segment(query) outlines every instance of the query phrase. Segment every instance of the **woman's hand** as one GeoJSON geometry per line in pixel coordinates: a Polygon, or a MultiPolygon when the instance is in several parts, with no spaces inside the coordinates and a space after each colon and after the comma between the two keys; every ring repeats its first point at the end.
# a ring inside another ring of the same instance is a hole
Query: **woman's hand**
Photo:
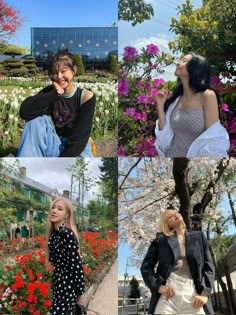
{"type": "Polygon", "coordinates": [[[208,299],[208,297],[204,295],[205,296],[201,295],[197,295],[193,297],[192,306],[196,308],[200,308],[207,303],[208,299]]]}
{"type": "Polygon", "coordinates": [[[166,101],[168,98],[168,92],[167,88],[165,88],[159,91],[158,92],[158,93],[154,95],[153,100],[155,101],[157,110],[159,111],[161,111],[159,110],[164,111],[164,105],[166,101]]]}
{"type": "Polygon", "coordinates": [[[168,284],[164,285],[161,285],[158,292],[166,297],[166,301],[167,300],[171,298],[175,295],[175,292],[172,286],[168,284]]]}
{"type": "Polygon", "coordinates": [[[52,83],[56,89],[58,94],[60,94],[60,95],[64,93],[64,89],[62,89],[60,85],[57,83],[53,81],[52,83]]]}
{"type": "Polygon", "coordinates": [[[85,305],[87,302],[88,298],[86,294],[82,294],[84,295],[80,295],[78,298],[77,303],[83,305],[85,305]]]}

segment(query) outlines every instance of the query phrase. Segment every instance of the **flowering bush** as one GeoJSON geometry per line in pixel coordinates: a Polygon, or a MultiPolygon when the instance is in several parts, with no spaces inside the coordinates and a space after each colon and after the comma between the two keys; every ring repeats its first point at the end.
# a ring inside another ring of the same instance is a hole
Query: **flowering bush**
{"type": "MultiPolygon", "coordinates": [[[[226,83],[222,83],[221,79],[217,77],[213,77],[212,79],[211,77],[212,83],[212,84],[216,90],[219,94],[222,102],[221,107],[221,120],[226,128],[227,128],[230,138],[231,147],[230,156],[235,157],[236,155],[236,100],[236,84],[231,82],[226,83]]],[[[223,78],[227,78],[227,74],[223,74],[223,78]]]]}
{"type": "Polygon", "coordinates": [[[106,264],[116,255],[117,249],[117,233],[111,232],[106,232],[105,237],[101,237],[101,232],[83,232],[82,235],[82,243],[81,245],[82,249],[82,253],[84,265],[84,269],[86,280],[87,285],[97,282],[102,270],[104,267],[104,263],[106,264]]]}
{"type": "Polygon", "coordinates": [[[46,267],[46,260],[45,253],[39,250],[32,253],[16,256],[12,266],[0,264],[1,273],[0,278],[0,283],[1,287],[0,292],[0,308],[2,313],[19,314],[23,313],[37,315],[47,314],[48,311],[51,304],[51,267],[50,269],[46,267]]]}
{"type": "MultiPolygon", "coordinates": [[[[118,156],[130,155],[137,156],[153,156],[158,155],[154,146],[155,137],[154,132],[155,122],[157,118],[157,112],[153,100],[153,96],[161,90],[164,86],[170,91],[174,88],[175,82],[170,81],[166,82],[161,78],[156,78],[153,76],[164,72],[163,67],[170,64],[174,63],[174,58],[169,55],[160,52],[158,47],[153,44],[149,44],[146,48],[142,48],[140,53],[133,47],[125,47],[122,60],[120,65],[118,85],[119,107],[119,141],[118,156]]],[[[220,95],[223,101],[221,108],[221,118],[222,122],[227,129],[231,139],[231,155],[236,155],[236,122],[235,111],[236,97],[230,98],[228,96],[235,92],[235,87],[232,83],[226,84],[222,84],[221,79],[216,77],[212,79],[212,83],[220,95]],[[231,109],[228,103],[231,104],[231,109]]]]}
{"type": "Polygon", "coordinates": [[[120,64],[120,77],[118,81],[119,111],[119,145],[118,152],[119,156],[130,155],[142,155],[155,156],[157,153],[154,146],[155,138],[153,132],[155,122],[157,118],[157,114],[153,100],[153,96],[165,85],[171,90],[173,83],[166,82],[161,78],[153,78],[153,75],[161,74],[164,72],[163,67],[174,63],[174,58],[168,54],[161,53],[156,45],[150,43],[146,48],[142,48],[140,53],[133,47],[125,47],[122,60],[120,64]]]}
{"type": "Polygon", "coordinates": [[[45,240],[44,236],[37,236],[27,239],[23,238],[17,239],[12,239],[14,240],[9,239],[5,241],[0,241],[0,254],[3,253],[3,254],[18,253],[18,252],[26,249],[35,248],[45,249],[45,240]]]}
{"type": "MultiPolygon", "coordinates": [[[[21,314],[46,315],[51,305],[51,283],[52,267],[48,267],[46,263],[46,258],[45,251],[41,250],[37,250],[27,254],[18,255],[13,259],[0,262],[0,314],[21,314]]],[[[85,274],[86,285],[88,286],[97,281],[103,269],[112,258],[116,256],[117,240],[117,233],[110,232],[106,232],[105,237],[101,237],[101,232],[83,232],[80,237],[81,251],[83,258],[83,266],[85,274]]],[[[45,250],[45,238],[42,236],[35,239],[37,245],[45,250]]]]}

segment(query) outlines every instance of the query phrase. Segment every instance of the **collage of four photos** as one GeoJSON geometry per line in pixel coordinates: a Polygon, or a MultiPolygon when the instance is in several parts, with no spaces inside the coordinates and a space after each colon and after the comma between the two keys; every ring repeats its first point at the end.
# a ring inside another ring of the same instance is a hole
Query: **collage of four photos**
{"type": "Polygon", "coordinates": [[[235,16],[236,1],[216,0],[131,0],[71,1],[67,3],[59,1],[0,0],[0,315],[154,315],[199,314],[236,315],[236,59],[235,16]]]}

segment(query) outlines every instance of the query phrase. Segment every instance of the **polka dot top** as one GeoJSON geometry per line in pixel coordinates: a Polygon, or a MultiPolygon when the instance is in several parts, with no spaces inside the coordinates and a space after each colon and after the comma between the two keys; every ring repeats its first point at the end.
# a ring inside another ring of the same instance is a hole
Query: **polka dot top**
{"type": "Polygon", "coordinates": [[[78,252],[79,245],[77,240],[72,230],[67,227],[63,224],[51,235],[48,243],[49,251],[49,260],[54,266],[53,282],[54,290],[59,291],[63,294],[62,290],[65,292],[71,289],[76,289],[78,295],[82,295],[84,292],[85,283],[84,278],[84,274],[82,265],[82,261],[78,252]]]}

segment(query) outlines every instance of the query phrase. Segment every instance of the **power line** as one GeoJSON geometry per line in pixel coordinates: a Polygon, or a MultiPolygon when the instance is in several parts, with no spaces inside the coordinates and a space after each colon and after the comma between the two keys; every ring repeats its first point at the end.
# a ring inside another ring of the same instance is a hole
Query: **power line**
{"type": "Polygon", "coordinates": [[[176,5],[177,6],[181,5],[180,4],[170,0],[168,0],[166,1],[176,5]]]}
{"type": "Polygon", "coordinates": [[[171,26],[159,20],[153,19],[152,20],[152,21],[163,25],[168,27],[168,28],[171,26]]]}
{"type": "Polygon", "coordinates": [[[175,8],[163,2],[162,2],[159,0],[158,2],[174,10],[177,10],[177,8],[175,8]]]}

